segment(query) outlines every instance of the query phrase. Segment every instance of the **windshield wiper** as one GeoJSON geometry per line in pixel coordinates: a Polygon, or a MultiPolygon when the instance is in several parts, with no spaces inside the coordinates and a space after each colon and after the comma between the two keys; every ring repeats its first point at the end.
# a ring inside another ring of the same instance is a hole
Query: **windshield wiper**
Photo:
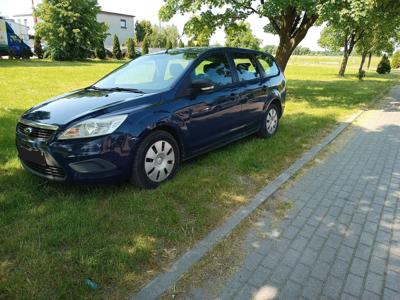
{"type": "Polygon", "coordinates": [[[112,88],[108,88],[105,90],[112,91],[126,91],[131,92],[144,94],[144,92],[138,89],[132,88],[126,88],[118,87],[114,87],[112,88]]]}
{"type": "Polygon", "coordinates": [[[94,86],[90,86],[85,89],[90,89],[102,91],[125,91],[137,93],[145,94],[144,92],[138,89],[132,88],[112,87],[114,88],[101,88],[94,86]]]}

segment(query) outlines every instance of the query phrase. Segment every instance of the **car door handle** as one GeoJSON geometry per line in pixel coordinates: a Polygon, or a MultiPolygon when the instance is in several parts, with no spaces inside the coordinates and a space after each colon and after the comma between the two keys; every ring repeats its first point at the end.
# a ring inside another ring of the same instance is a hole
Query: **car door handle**
{"type": "Polygon", "coordinates": [[[231,93],[229,98],[230,98],[231,101],[234,101],[238,99],[238,95],[235,93],[231,93]]]}

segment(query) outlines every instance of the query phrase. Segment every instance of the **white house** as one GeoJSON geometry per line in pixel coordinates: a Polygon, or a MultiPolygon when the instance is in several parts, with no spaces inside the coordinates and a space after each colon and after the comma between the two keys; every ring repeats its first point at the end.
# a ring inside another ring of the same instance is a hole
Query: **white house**
{"type": "MultiPolygon", "coordinates": [[[[117,35],[121,44],[125,44],[127,39],[134,36],[134,20],[135,16],[133,15],[117,13],[105,11],[101,11],[97,16],[98,22],[104,22],[108,27],[108,35],[104,42],[106,48],[111,49],[113,44],[113,37],[115,33],[117,35]]],[[[29,35],[33,36],[35,34],[34,23],[34,18],[31,12],[30,14],[18,14],[13,16],[14,21],[29,28],[29,35]]],[[[36,21],[40,22],[40,18],[36,21]]]]}
{"type": "Polygon", "coordinates": [[[107,30],[108,35],[104,42],[105,47],[111,50],[113,43],[113,37],[116,33],[121,44],[126,44],[127,39],[134,36],[134,20],[135,16],[133,15],[124,14],[102,11],[97,15],[97,22],[104,22],[108,27],[108,32],[107,30]]]}

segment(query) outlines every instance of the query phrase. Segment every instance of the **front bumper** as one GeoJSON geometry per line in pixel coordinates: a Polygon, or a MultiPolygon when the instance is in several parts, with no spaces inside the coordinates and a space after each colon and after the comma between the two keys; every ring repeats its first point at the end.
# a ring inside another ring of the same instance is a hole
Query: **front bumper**
{"type": "Polygon", "coordinates": [[[57,181],[85,181],[85,182],[127,178],[130,175],[134,150],[137,143],[137,139],[130,135],[121,133],[87,139],[58,141],[53,136],[47,140],[27,135],[17,130],[16,143],[19,157],[24,168],[28,171],[38,176],[57,181]]]}

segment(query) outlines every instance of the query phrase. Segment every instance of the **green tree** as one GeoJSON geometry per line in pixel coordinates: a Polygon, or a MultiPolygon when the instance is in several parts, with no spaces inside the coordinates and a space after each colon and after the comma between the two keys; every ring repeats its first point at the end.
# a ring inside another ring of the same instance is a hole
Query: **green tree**
{"type": "Polygon", "coordinates": [[[390,73],[391,69],[390,61],[389,60],[386,54],[384,54],[382,58],[377,67],[377,73],[382,74],[390,73]]]}
{"type": "Polygon", "coordinates": [[[328,17],[330,13],[336,9],[339,1],[315,0],[208,0],[198,1],[176,0],[165,0],[165,4],[160,10],[159,15],[161,20],[170,20],[175,14],[198,13],[189,20],[185,25],[184,30],[186,34],[192,38],[194,44],[205,44],[218,27],[228,28],[237,22],[244,21],[251,15],[255,15],[261,18],[265,17],[269,19],[269,23],[264,28],[265,31],[279,35],[280,40],[276,54],[276,58],[281,67],[285,69],[290,56],[299,43],[303,40],[311,26],[315,24],[317,20],[321,15],[323,20],[328,17]]]}
{"type": "Polygon", "coordinates": [[[179,37],[179,34],[176,26],[172,25],[173,26],[167,26],[163,27],[155,26],[152,27],[152,32],[148,37],[150,46],[156,48],[168,48],[167,44],[169,40],[172,44],[171,48],[175,48],[177,45],[179,37]]]}
{"type": "Polygon", "coordinates": [[[363,39],[366,44],[373,40],[373,33],[382,30],[382,28],[394,30],[393,25],[396,22],[385,22],[393,18],[398,18],[399,11],[398,0],[354,0],[350,1],[342,1],[339,9],[332,13],[327,25],[328,27],[321,36],[320,43],[323,47],[327,47],[331,50],[336,50],[343,47],[343,57],[339,72],[339,76],[344,76],[346,70],[348,59],[358,42],[363,39]],[[368,35],[372,36],[369,39],[368,35]]]}
{"type": "Polygon", "coordinates": [[[185,46],[182,40],[180,39],[179,38],[178,47],[180,48],[184,48],[185,46]]]}
{"type": "Polygon", "coordinates": [[[106,51],[104,47],[104,43],[102,41],[95,49],[95,54],[96,58],[97,58],[102,60],[106,58],[106,51]]]}
{"type": "Polygon", "coordinates": [[[135,27],[136,40],[141,43],[146,35],[150,35],[152,32],[152,25],[150,21],[146,20],[141,20],[143,21],[136,22],[135,27]]]}
{"type": "Polygon", "coordinates": [[[34,39],[34,54],[40,59],[44,58],[43,57],[44,51],[43,51],[41,43],[41,39],[39,35],[37,34],[35,34],[34,39]]]}
{"type": "Polygon", "coordinates": [[[128,38],[127,43],[127,54],[128,58],[132,59],[136,57],[135,42],[133,38],[128,38]]]}
{"type": "Polygon", "coordinates": [[[164,48],[168,49],[172,49],[173,47],[172,43],[169,39],[166,44],[166,47],[164,48]]]}
{"type": "Polygon", "coordinates": [[[144,55],[149,53],[149,39],[147,35],[146,35],[143,40],[142,43],[142,54],[144,55]]]}
{"type": "Polygon", "coordinates": [[[103,23],[99,23],[96,18],[100,10],[96,0],[45,0],[38,5],[35,11],[35,16],[41,20],[36,26],[36,33],[45,40],[48,46],[48,53],[53,59],[62,60],[83,59],[87,57],[90,51],[94,49],[106,36],[107,26],[103,23]]]}
{"type": "Polygon", "coordinates": [[[116,34],[114,34],[113,41],[113,49],[112,51],[114,58],[118,59],[118,60],[122,58],[122,54],[120,46],[120,43],[118,38],[116,34]]]}
{"type": "Polygon", "coordinates": [[[273,45],[267,45],[263,47],[263,51],[266,52],[267,52],[273,55],[276,53],[277,46],[273,45]]]}
{"type": "Polygon", "coordinates": [[[390,27],[382,26],[382,23],[376,23],[374,28],[366,32],[356,45],[356,52],[361,55],[361,62],[359,68],[359,73],[362,73],[363,69],[367,56],[369,56],[368,69],[369,67],[372,54],[381,55],[382,52],[391,53],[394,51],[394,46],[395,42],[393,32],[392,30],[388,31],[390,27]]]}
{"type": "Polygon", "coordinates": [[[395,52],[392,58],[392,62],[391,63],[392,68],[396,69],[400,68],[400,50],[399,50],[395,52]]]}
{"type": "Polygon", "coordinates": [[[225,41],[225,45],[229,47],[235,47],[248,48],[258,50],[260,49],[260,40],[254,36],[251,29],[250,24],[242,21],[234,26],[225,29],[226,36],[225,41]]]}

